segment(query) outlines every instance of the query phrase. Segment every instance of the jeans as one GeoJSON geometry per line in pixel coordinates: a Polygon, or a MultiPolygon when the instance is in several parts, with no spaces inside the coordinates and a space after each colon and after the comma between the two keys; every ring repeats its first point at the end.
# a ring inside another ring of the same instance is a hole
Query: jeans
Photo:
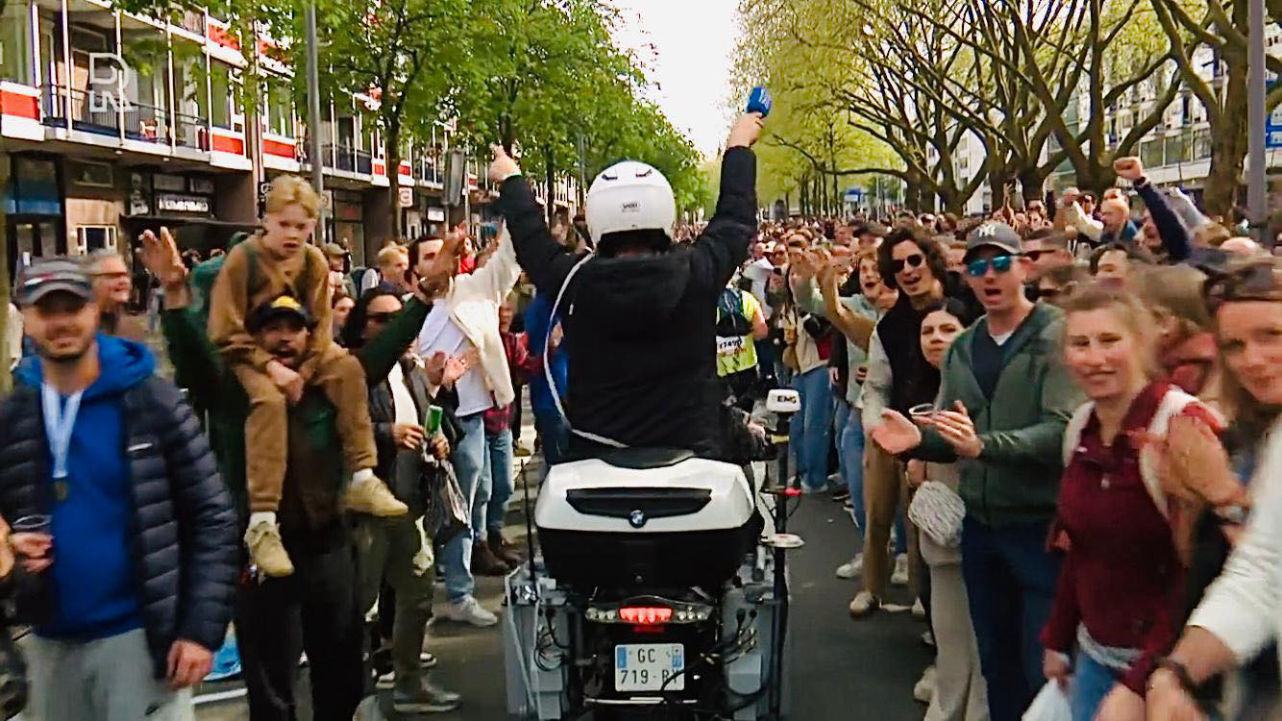
{"type": "Polygon", "coordinates": [[[473,528],[484,529],[487,534],[496,534],[501,532],[506,514],[506,505],[513,493],[513,434],[508,428],[496,434],[486,432],[486,450],[484,468],[482,479],[487,491],[483,494],[488,500],[482,503],[482,494],[478,493],[478,497],[473,509],[473,528]]]}
{"type": "Polygon", "coordinates": [[[1045,681],[1042,672],[1043,651],[1039,636],[1050,615],[1061,562],[1060,555],[1046,550],[1049,523],[1041,522],[992,527],[968,517],[964,520],[962,542],[962,567],[983,673],[987,683],[991,721],[1018,721],[1045,681]]]}
{"type": "Polygon", "coordinates": [[[191,706],[191,691],[174,692],[165,681],[153,678],[153,665],[144,629],[136,629],[109,637],[85,641],[55,640],[31,635],[24,648],[30,671],[30,711],[41,721],[79,721],[85,719],[108,721],[178,721],[191,706]]]}
{"type": "Polygon", "coordinates": [[[1092,658],[1087,653],[1078,652],[1075,659],[1070,694],[1070,707],[1073,721],[1092,721],[1104,699],[1116,684],[1117,678],[1113,670],[1092,658]]]}
{"type": "MultiPolygon", "coordinates": [[[[474,511],[485,468],[487,450],[482,412],[458,418],[465,435],[453,451],[451,458],[462,494],[467,503],[468,516],[475,522],[474,511]]],[[[448,601],[459,602],[473,594],[474,580],[470,568],[473,541],[483,538],[484,530],[473,527],[456,534],[444,544],[439,561],[443,572],[448,601]]]]}
{"type": "Polygon", "coordinates": [[[288,577],[243,582],[238,589],[234,612],[235,629],[243,667],[250,715],[252,721],[293,721],[296,711],[295,687],[299,674],[300,655],[304,650],[308,657],[313,712],[315,721],[350,721],[364,693],[362,610],[358,608],[359,584],[354,547],[346,542],[335,549],[317,553],[290,553],[296,572],[288,577]]]}
{"type": "MultiPolygon", "coordinates": [[[[867,523],[864,496],[864,456],[866,440],[862,424],[861,409],[847,406],[848,418],[839,437],[843,478],[849,490],[853,506],[852,515],[857,532],[862,541],[863,530],[867,523]]],[[[838,412],[843,410],[839,404],[838,412]]]]}
{"type": "Polygon", "coordinates": [[[794,386],[801,396],[802,411],[799,418],[793,417],[790,442],[798,444],[793,446],[797,457],[797,473],[805,486],[813,490],[823,488],[827,485],[828,447],[831,441],[833,408],[834,403],[827,366],[820,366],[794,378],[794,386]]]}

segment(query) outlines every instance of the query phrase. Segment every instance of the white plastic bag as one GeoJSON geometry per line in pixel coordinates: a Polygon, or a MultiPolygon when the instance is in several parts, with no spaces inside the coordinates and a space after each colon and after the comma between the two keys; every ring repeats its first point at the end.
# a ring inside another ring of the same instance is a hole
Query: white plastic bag
{"type": "Polygon", "coordinates": [[[1022,721],[1071,721],[1072,717],[1070,704],[1068,697],[1057,681],[1052,679],[1043,687],[1022,717],[1022,721]]]}

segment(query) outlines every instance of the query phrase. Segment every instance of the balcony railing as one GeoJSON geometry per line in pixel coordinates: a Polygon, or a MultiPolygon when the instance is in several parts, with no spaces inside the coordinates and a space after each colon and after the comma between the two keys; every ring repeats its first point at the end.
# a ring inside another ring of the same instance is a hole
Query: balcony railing
{"type": "Polygon", "coordinates": [[[174,146],[209,151],[208,129],[203,119],[193,115],[182,113],[174,113],[174,146]]]}
{"type": "MultiPolygon", "coordinates": [[[[106,135],[119,135],[120,131],[121,114],[116,105],[105,98],[78,88],[72,88],[70,92],[72,117],[71,118],[71,129],[106,135]]],[[[45,123],[59,127],[66,127],[66,107],[67,87],[48,83],[42,88],[45,108],[45,123]]]]}
{"type": "Polygon", "coordinates": [[[169,144],[169,113],[164,108],[138,103],[132,103],[124,112],[125,130],[126,137],[135,140],[169,144]]]}
{"type": "Polygon", "coordinates": [[[329,167],[340,171],[351,172],[355,171],[355,153],[352,147],[345,145],[325,144],[322,150],[324,157],[324,163],[325,167],[329,167]]]}

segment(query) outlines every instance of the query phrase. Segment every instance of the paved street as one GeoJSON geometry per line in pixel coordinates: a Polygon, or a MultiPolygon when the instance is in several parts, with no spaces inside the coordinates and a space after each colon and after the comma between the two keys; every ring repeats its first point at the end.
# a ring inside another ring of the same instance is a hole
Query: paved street
{"type": "MultiPolygon", "coordinates": [[[[802,721],[863,718],[881,721],[917,721],[925,710],[911,698],[911,688],[930,656],[918,639],[925,626],[907,613],[885,614],[857,623],[850,620],[845,608],[858,583],[836,579],[832,570],[848,556],[852,535],[847,517],[841,506],[823,497],[806,498],[793,518],[791,527],[806,538],[807,546],[792,553],[794,592],[792,626],[797,652],[793,669],[793,718],[802,721]],[[852,709],[859,709],[859,717],[852,716],[852,709]]],[[[440,684],[465,694],[465,707],[458,713],[431,717],[447,721],[506,721],[501,639],[499,629],[475,629],[440,623],[431,630],[429,648],[443,660],[435,678],[440,684]]],[[[238,721],[248,718],[242,699],[202,706],[198,718],[202,721],[238,721]]],[[[502,588],[500,579],[480,579],[481,602],[496,609],[502,588]]],[[[904,589],[896,589],[889,601],[902,604],[908,602],[904,589]]],[[[383,697],[383,709],[390,711],[389,699],[383,697]]],[[[300,718],[311,719],[310,710],[304,710],[300,718]]],[[[389,712],[372,718],[395,718],[389,712]]]]}

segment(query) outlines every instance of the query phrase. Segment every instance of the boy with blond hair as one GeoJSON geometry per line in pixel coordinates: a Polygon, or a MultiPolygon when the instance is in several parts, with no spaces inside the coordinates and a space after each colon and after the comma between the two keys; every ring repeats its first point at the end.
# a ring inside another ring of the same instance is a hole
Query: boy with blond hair
{"type": "Polygon", "coordinates": [[[373,473],[377,458],[363,370],[357,360],[333,341],[328,264],[319,247],[307,244],[316,226],[320,202],[313,188],[297,176],[279,176],[272,182],[267,198],[262,232],[231,249],[212,290],[208,328],[210,338],[246,392],[251,404],[246,424],[247,476],[250,517],[245,539],[253,563],[268,577],[290,576],[294,570],[280,537],[276,518],[286,471],[288,405],[299,401],[306,384],[321,387],[335,407],[345,463],[352,474],[345,501],[348,510],[379,516],[399,516],[409,511],[373,473]],[[288,368],[257,343],[247,322],[252,310],[285,295],[301,303],[314,327],[297,371],[288,368]]]}

